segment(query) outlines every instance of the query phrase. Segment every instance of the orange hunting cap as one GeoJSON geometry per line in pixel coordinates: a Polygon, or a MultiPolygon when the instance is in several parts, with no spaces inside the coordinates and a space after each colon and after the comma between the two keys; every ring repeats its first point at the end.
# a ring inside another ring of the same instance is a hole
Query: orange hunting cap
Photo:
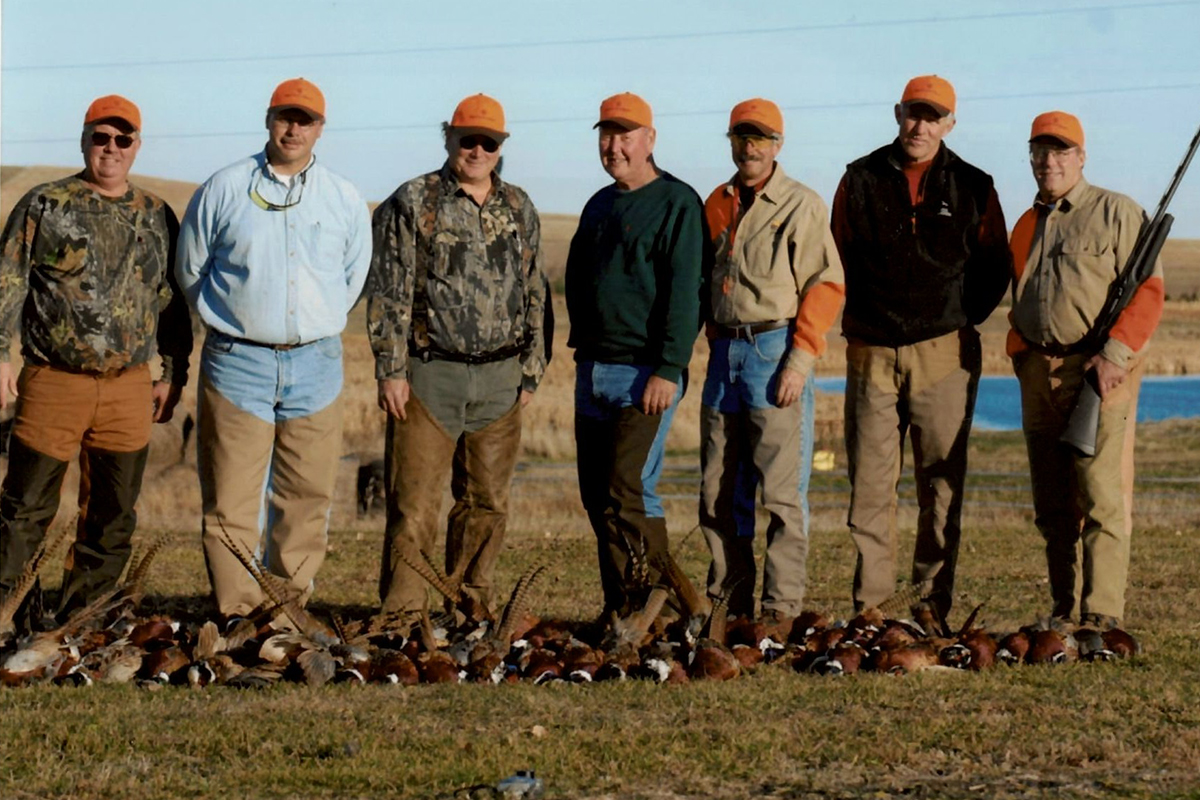
{"type": "Polygon", "coordinates": [[[607,98],[600,105],[600,117],[594,128],[606,123],[613,123],[631,130],[636,128],[653,126],[653,117],[650,105],[638,95],[629,92],[625,92],[607,98]]]}
{"type": "Polygon", "coordinates": [[[139,108],[131,101],[121,96],[114,94],[98,98],[93,101],[85,113],[84,126],[105,119],[118,118],[127,122],[136,130],[141,130],[141,120],[139,108]]]}
{"type": "Polygon", "coordinates": [[[901,102],[905,104],[922,103],[931,106],[937,110],[944,116],[955,112],[956,102],[955,92],[951,84],[946,80],[936,75],[927,75],[913,78],[907,83],[902,96],[901,102]]]}
{"type": "Polygon", "coordinates": [[[767,135],[776,136],[782,135],[784,130],[783,118],[780,109],[774,102],[761,98],[753,98],[741,102],[734,106],[730,114],[729,129],[731,133],[737,125],[751,125],[767,135]]]}
{"type": "Polygon", "coordinates": [[[283,81],[277,86],[271,97],[268,111],[286,108],[298,108],[321,120],[325,120],[325,98],[317,86],[301,77],[283,81]]]}
{"type": "Polygon", "coordinates": [[[476,132],[485,134],[502,142],[510,135],[505,129],[505,116],[501,104],[492,97],[479,93],[463,99],[456,107],[449,126],[460,132],[476,132]]]}
{"type": "Polygon", "coordinates": [[[1072,147],[1084,147],[1084,134],[1080,121],[1074,115],[1061,111],[1049,111],[1041,114],[1034,118],[1031,129],[1030,142],[1040,137],[1051,137],[1059,140],[1072,147]]]}

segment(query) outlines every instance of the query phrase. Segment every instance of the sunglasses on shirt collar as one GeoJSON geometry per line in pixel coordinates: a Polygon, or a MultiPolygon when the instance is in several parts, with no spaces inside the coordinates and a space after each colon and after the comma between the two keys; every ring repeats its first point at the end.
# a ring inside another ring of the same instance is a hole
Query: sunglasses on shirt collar
{"type": "MultiPolygon", "coordinates": [[[[255,180],[252,185],[250,193],[251,200],[260,208],[270,211],[282,211],[298,205],[302,200],[306,179],[307,171],[299,173],[300,190],[295,200],[281,204],[274,203],[263,197],[259,191],[262,180],[263,170],[259,168],[256,172],[255,180]]],[[[295,184],[294,180],[291,188],[289,186],[288,197],[291,193],[291,189],[295,184]]]]}

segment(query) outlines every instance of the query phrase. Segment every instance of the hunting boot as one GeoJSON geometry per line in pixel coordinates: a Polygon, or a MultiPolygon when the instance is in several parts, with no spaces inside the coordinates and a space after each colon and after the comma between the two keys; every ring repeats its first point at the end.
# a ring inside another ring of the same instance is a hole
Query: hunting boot
{"type": "Polygon", "coordinates": [[[379,588],[383,614],[414,612],[426,607],[426,582],[403,562],[401,555],[418,564],[433,550],[444,489],[454,454],[455,443],[413,392],[407,404],[407,420],[388,417],[385,462],[387,520],[379,588]]]}
{"type": "Polygon", "coordinates": [[[106,591],[115,587],[131,553],[131,539],[137,520],[135,506],[139,493],[149,450],[148,446],[132,452],[114,452],[92,449],[86,455],[90,482],[86,512],[81,518],[82,535],[73,542],[68,558],[69,567],[64,573],[63,590],[58,613],[59,618],[65,618],[77,609],[85,607],[106,591]]]}
{"type": "MultiPolygon", "coordinates": [[[[31,448],[14,435],[10,438],[8,471],[0,495],[0,594],[6,596],[14,587],[28,560],[44,536],[58,509],[60,489],[68,464],[31,448]]],[[[29,630],[33,615],[40,614],[42,597],[39,584],[29,593],[13,619],[18,630],[29,630]]]]}
{"type": "Polygon", "coordinates": [[[479,431],[465,433],[455,454],[452,487],[455,503],[449,515],[446,548],[446,566],[452,586],[460,578],[463,592],[472,599],[482,614],[491,615],[492,572],[506,532],[509,492],[519,450],[521,431],[521,407],[519,401],[505,414],[479,431]]]}

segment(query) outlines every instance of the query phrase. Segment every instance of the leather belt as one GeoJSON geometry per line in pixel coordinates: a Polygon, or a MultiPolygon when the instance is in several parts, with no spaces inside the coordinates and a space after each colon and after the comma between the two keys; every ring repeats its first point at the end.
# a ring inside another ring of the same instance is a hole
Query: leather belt
{"type": "Polygon", "coordinates": [[[276,351],[288,351],[306,346],[312,342],[285,344],[264,343],[235,337],[226,337],[236,343],[275,350],[276,351]]]}
{"type": "Polygon", "coordinates": [[[718,338],[752,341],[757,336],[772,331],[787,327],[792,320],[776,320],[763,322],[732,326],[720,324],[714,324],[718,338]]]}

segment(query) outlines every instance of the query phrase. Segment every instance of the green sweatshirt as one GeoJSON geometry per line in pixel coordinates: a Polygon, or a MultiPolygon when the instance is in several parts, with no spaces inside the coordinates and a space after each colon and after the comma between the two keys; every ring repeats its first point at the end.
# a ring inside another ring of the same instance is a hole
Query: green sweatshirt
{"type": "Polygon", "coordinates": [[[575,348],[575,361],[596,361],[654,366],[654,374],[677,384],[690,359],[699,324],[702,263],[708,251],[701,200],[691,187],[663,171],[657,180],[627,193],[610,184],[596,193],[585,206],[568,254],[565,282],[570,328],[568,346],[575,348]]]}

